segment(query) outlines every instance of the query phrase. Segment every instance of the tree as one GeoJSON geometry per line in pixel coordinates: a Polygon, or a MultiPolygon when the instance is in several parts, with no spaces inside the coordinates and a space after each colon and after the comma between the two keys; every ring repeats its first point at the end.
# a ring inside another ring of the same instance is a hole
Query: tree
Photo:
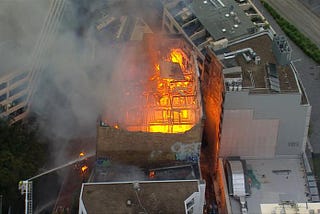
{"type": "Polygon", "coordinates": [[[21,123],[9,126],[8,122],[0,119],[0,195],[3,195],[3,210],[5,214],[11,206],[11,213],[23,213],[23,201],[20,193],[18,189],[18,182],[33,176],[45,161],[45,155],[46,147],[44,143],[39,140],[39,136],[36,127],[21,123]]]}

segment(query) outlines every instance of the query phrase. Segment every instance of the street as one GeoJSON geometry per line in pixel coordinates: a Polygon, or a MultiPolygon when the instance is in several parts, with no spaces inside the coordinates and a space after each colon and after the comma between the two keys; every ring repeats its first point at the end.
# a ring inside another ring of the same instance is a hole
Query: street
{"type": "Polygon", "coordinates": [[[320,17],[320,1],[318,0],[298,0],[307,6],[310,10],[318,16],[320,17]]]}
{"type": "Polygon", "coordinates": [[[268,4],[272,6],[279,14],[286,19],[291,23],[294,24],[299,31],[308,37],[320,48],[320,17],[318,16],[314,13],[310,12],[309,8],[307,7],[302,3],[298,0],[280,0],[282,1],[274,0],[265,0],[268,4]]]}

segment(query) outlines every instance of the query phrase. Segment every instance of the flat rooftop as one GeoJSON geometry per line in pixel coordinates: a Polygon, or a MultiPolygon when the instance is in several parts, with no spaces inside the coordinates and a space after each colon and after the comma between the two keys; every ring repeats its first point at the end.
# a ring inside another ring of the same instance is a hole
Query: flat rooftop
{"type": "MultiPolygon", "coordinates": [[[[247,175],[251,181],[251,196],[246,197],[248,209],[248,213],[254,213],[256,214],[261,213],[261,209],[260,204],[270,204],[274,203],[277,204],[283,201],[292,201],[296,203],[304,203],[309,200],[306,195],[307,187],[305,186],[307,183],[304,172],[304,169],[300,159],[267,159],[265,160],[246,160],[247,168],[247,175]]],[[[239,202],[233,201],[232,206],[233,209],[238,209],[239,202]]]]}
{"type": "Polygon", "coordinates": [[[188,181],[143,182],[128,182],[106,183],[85,183],[83,186],[81,198],[88,214],[92,213],[104,213],[108,210],[117,210],[117,213],[138,213],[147,211],[149,213],[185,213],[185,208],[184,201],[195,192],[198,192],[198,180],[190,180],[188,181]],[[130,199],[131,205],[126,204],[130,199]],[[144,206],[144,209],[140,206],[144,206]]]}
{"type": "Polygon", "coordinates": [[[288,214],[316,214],[320,213],[320,203],[298,203],[292,204],[288,203],[286,204],[265,204],[261,205],[261,206],[262,213],[283,214],[283,213],[288,214]]]}
{"type": "Polygon", "coordinates": [[[186,34],[190,36],[205,29],[213,38],[215,40],[219,40],[223,38],[226,38],[231,41],[253,33],[255,32],[255,27],[251,20],[237,4],[232,0],[188,1],[191,2],[181,1],[170,1],[166,4],[167,1],[163,1],[165,6],[170,13],[184,30],[186,34]]]}
{"type": "Polygon", "coordinates": [[[148,167],[144,166],[144,167],[136,165],[128,165],[116,163],[103,158],[99,158],[96,162],[94,171],[90,181],[93,182],[109,182],[120,181],[137,180],[144,181],[167,180],[185,180],[200,179],[200,171],[198,163],[194,163],[182,162],[178,163],[173,161],[169,162],[168,161],[168,165],[160,164],[153,164],[148,167]]]}
{"type": "MultiPolygon", "coordinates": [[[[251,48],[261,59],[259,65],[254,62],[247,62],[242,54],[237,54],[235,58],[231,59],[226,59],[222,60],[223,64],[227,67],[241,66],[242,73],[242,88],[251,88],[250,93],[271,93],[270,87],[268,86],[267,73],[266,65],[271,63],[276,65],[276,69],[278,74],[280,93],[299,93],[298,84],[293,70],[289,65],[283,66],[279,65],[276,60],[274,53],[272,51],[272,39],[266,34],[261,35],[229,46],[227,50],[224,51],[225,53],[239,50],[247,48],[251,48]]],[[[225,77],[229,77],[226,74],[225,77]]]]}
{"type": "Polygon", "coordinates": [[[222,38],[226,38],[231,41],[244,36],[254,33],[255,26],[250,19],[244,12],[236,3],[234,0],[215,0],[209,1],[192,1],[191,5],[194,12],[201,22],[216,41],[222,38]]]}

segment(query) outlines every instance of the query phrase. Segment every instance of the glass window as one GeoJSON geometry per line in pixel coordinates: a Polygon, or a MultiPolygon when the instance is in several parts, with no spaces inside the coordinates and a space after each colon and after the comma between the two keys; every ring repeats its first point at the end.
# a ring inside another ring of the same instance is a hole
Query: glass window
{"type": "Polygon", "coordinates": [[[10,84],[14,84],[16,82],[25,78],[26,76],[27,78],[28,72],[25,72],[16,76],[12,79],[10,80],[10,84]]]}
{"type": "Polygon", "coordinates": [[[25,112],[26,112],[27,108],[28,107],[23,107],[19,108],[19,109],[15,111],[10,114],[9,113],[9,118],[13,118],[25,112]]]}
{"type": "Polygon", "coordinates": [[[192,206],[194,205],[194,198],[188,202],[187,205],[187,209],[188,209],[192,206]]]}
{"type": "Polygon", "coordinates": [[[19,86],[18,86],[15,88],[9,91],[9,97],[14,96],[16,94],[17,94],[23,90],[27,88],[28,84],[28,82],[26,82],[24,83],[19,86]]]}
{"type": "Polygon", "coordinates": [[[0,96],[0,102],[1,102],[7,99],[7,94],[6,93],[1,95],[0,96]]]}
{"type": "Polygon", "coordinates": [[[0,84],[0,90],[1,90],[7,87],[7,83],[5,82],[1,83],[0,84]]]}
{"type": "Polygon", "coordinates": [[[27,97],[26,93],[25,95],[22,96],[18,98],[13,101],[12,102],[12,107],[17,105],[25,101],[27,97]]]}

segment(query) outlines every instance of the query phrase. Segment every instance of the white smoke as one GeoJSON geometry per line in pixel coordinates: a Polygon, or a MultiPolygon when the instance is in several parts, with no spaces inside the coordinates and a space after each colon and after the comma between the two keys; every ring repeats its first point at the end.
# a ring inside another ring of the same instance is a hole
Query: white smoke
{"type": "MultiPolygon", "coordinates": [[[[36,113],[39,120],[42,133],[53,141],[52,150],[58,158],[59,162],[64,162],[64,146],[70,139],[76,138],[95,136],[97,118],[108,108],[116,118],[117,108],[122,102],[118,92],[122,89],[121,83],[115,82],[114,66],[122,62],[117,56],[118,52],[117,43],[111,39],[112,33],[108,32],[110,28],[97,33],[96,24],[98,19],[108,14],[117,17],[125,15],[142,17],[149,16],[151,21],[155,22],[153,13],[149,9],[155,1],[147,0],[117,0],[109,1],[93,0],[87,1],[65,0],[64,14],[60,23],[56,27],[54,38],[41,56],[42,70],[39,76],[38,83],[31,104],[31,111],[36,113]]],[[[0,0],[0,55],[5,54],[7,58],[0,57],[1,66],[0,73],[7,67],[14,65],[20,69],[28,69],[23,66],[29,61],[44,24],[47,15],[55,0],[0,0]]]]}

